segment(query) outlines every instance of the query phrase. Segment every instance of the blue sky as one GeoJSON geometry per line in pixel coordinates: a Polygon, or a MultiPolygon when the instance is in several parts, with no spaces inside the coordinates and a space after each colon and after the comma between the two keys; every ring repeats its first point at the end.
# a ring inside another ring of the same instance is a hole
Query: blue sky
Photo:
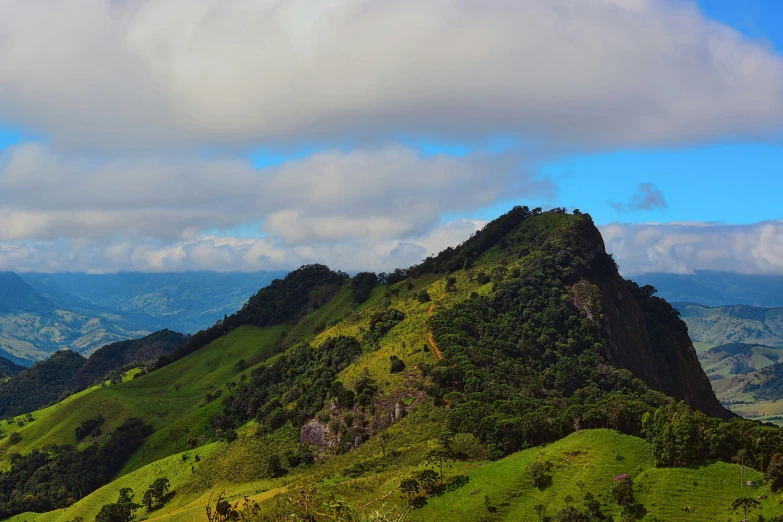
{"type": "Polygon", "coordinates": [[[154,270],[287,268],[315,260],[348,269],[386,269],[411,263],[459,241],[513,205],[578,208],[591,214],[626,272],[725,269],[755,273],[783,273],[783,230],[780,197],[783,192],[783,39],[783,3],[772,0],[696,0],[604,1],[534,0],[516,5],[488,0],[476,13],[455,2],[449,19],[419,1],[373,2],[373,19],[351,1],[330,7],[306,0],[244,13],[239,1],[198,0],[171,13],[146,2],[98,0],[43,13],[35,8],[0,6],[0,33],[6,34],[6,53],[0,56],[0,270],[154,270]]]}

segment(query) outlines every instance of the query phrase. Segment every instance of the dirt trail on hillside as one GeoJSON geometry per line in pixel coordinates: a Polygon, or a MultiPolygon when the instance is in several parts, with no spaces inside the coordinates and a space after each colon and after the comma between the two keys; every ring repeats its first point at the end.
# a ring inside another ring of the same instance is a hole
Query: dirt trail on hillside
{"type": "MultiPolygon", "coordinates": [[[[428,341],[436,355],[439,360],[443,360],[443,355],[436,343],[433,336],[432,332],[428,328],[428,341]]],[[[430,306],[428,310],[428,316],[432,316],[433,310],[434,310],[435,302],[433,302],[430,306]]],[[[438,301],[444,297],[442,295],[438,300],[438,301]]]]}

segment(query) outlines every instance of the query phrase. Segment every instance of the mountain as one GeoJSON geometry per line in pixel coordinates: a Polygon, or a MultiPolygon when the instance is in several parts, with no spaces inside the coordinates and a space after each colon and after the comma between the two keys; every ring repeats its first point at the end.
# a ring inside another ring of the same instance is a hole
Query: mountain
{"type": "Polygon", "coordinates": [[[7,379],[25,369],[25,367],[15,363],[7,358],[0,357],[0,380],[7,379]]]}
{"type": "Polygon", "coordinates": [[[107,343],[142,336],[150,333],[150,331],[115,314],[105,313],[98,315],[87,315],[53,307],[43,311],[17,311],[0,314],[0,355],[26,367],[36,361],[42,360],[58,350],[68,349],[79,353],[88,354],[107,343]]]}
{"type": "Polygon", "coordinates": [[[252,295],[282,272],[234,273],[200,272],[154,274],[134,273],[105,274],[101,275],[70,273],[17,275],[8,272],[0,274],[0,355],[16,363],[27,366],[59,350],[69,349],[87,356],[105,344],[144,336],[153,331],[169,328],[187,332],[193,332],[209,327],[225,315],[236,310],[252,295]]]}
{"type": "Polygon", "coordinates": [[[680,274],[654,273],[635,275],[633,279],[643,285],[648,284],[656,288],[661,296],[671,302],[690,302],[710,306],[721,306],[742,304],[763,307],[783,307],[783,275],[748,275],[724,272],[706,271],[699,271],[693,274],[680,274]]]}
{"type": "Polygon", "coordinates": [[[726,517],[734,498],[753,495],[766,520],[783,514],[772,480],[761,484],[763,468],[776,477],[783,440],[779,428],[733,416],[718,403],[677,311],[651,288],[623,279],[589,215],[518,207],[490,223],[463,244],[394,273],[348,275],[321,265],[305,265],[255,292],[243,306],[160,358],[148,373],[74,394],[53,406],[32,412],[33,422],[4,424],[0,449],[0,515],[30,522],[84,519],[131,509],[129,498],[145,499],[137,517],[175,522],[220,510],[225,517],[246,520],[326,521],[371,520],[538,520],[545,510],[555,520],[658,519],[708,521],[726,517]],[[121,439],[126,451],[102,465],[121,439]],[[156,492],[154,485],[164,479],[170,494],[156,492]],[[739,486],[748,479],[760,484],[752,490],[739,486]],[[730,462],[740,451],[743,468],[730,462]]]}
{"type": "Polygon", "coordinates": [[[689,334],[697,350],[700,361],[711,382],[719,400],[737,414],[777,423],[783,422],[783,403],[779,403],[779,398],[773,398],[778,387],[775,376],[783,372],[775,368],[783,359],[783,308],[767,308],[738,305],[711,307],[690,303],[674,303],[688,327],[689,334]]]}
{"type": "Polygon", "coordinates": [[[17,275],[11,272],[0,272],[0,314],[24,312],[29,313],[46,313],[54,310],[54,306],[35,291],[31,286],[26,283],[17,275]]]}
{"type": "Polygon", "coordinates": [[[285,276],[285,272],[258,272],[252,273],[195,271],[194,272],[156,273],[124,272],[112,274],[60,273],[47,274],[25,273],[20,276],[38,292],[59,307],[91,315],[110,313],[122,317],[149,330],[165,328],[191,333],[207,328],[225,315],[234,312],[253,294],[277,277],[285,276]]]}
{"type": "Polygon", "coordinates": [[[690,337],[696,342],[712,346],[722,345],[732,343],[747,343],[764,345],[783,349],[783,308],[764,308],[741,305],[711,307],[690,303],[674,303],[683,320],[687,324],[690,337]]]}

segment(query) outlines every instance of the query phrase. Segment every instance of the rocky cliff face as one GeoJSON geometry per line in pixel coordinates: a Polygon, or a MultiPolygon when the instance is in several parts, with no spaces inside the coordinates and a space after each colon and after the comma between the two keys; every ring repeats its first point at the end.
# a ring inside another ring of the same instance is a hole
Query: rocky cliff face
{"type": "Polygon", "coordinates": [[[620,276],[612,259],[606,253],[602,237],[596,227],[585,220],[578,225],[579,233],[589,244],[590,271],[581,282],[574,286],[574,305],[586,312],[590,318],[599,322],[608,347],[605,357],[615,366],[629,370],[649,386],[666,394],[685,401],[689,406],[711,416],[730,417],[731,413],[720,405],[699,362],[685,324],[679,317],[679,313],[664,300],[655,296],[652,287],[640,287],[632,281],[626,281],[620,276]]]}

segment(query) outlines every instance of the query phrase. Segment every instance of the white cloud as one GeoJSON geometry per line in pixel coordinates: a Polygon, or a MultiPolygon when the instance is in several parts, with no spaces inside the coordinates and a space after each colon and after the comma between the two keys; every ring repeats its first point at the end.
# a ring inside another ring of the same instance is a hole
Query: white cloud
{"type": "Polygon", "coordinates": [[[659,0],[428,0],[291,0],[286,2],[247,0],[28,0],[0,0],[0,112],[6,120],[50,137],[56,146],[73,146],[85,150],[166,150],[179,146],[240,146],[291,142],[389,139],[401,133],[470,139],[506,134],[548,147],[606,147],[670,144],[739,136],[754,137],[780,131],[783,114],[783,61],[771,49],[705,17],[690,2],[659,0]]]}
{"type": "Polygon", "coordinates": [[[270,238],[242,238],[206,235],[172,242],[153,240],[120,241],[112,242],[67,240],[4,242],[0,243],[0,270],[56,272],[54,271],[80,271],[109,272],[124,270],[151,271],[170,271],[207,269],[223,271],[232,270],[252,271],[259,270],[288,269],[308,263],[319,262],[335,268],[354,272],[364,270],[386,271],[415,264],[448,246],[456,245],[484,226],[485,221],[459,220],[437,227],[429,233],[403,240],[395,239],[374,240],[370,239],[346,240],[295,247],[286,246],[281,240],[270,238]]]}
{"type": "Polygon", "coordinates": [[[627,275],[655,272],[690,273],[700,270],[726,271],[747,274],[783,274],[783,221],[766,221],[750,225],[727,225],[706,223],[658,224],[613,224],[600,227],[608,250],[613,254],[622,272],[627,275]]]}
{"type": "Polygon", "coordinates": [[[166,242],[195,237],[209,229],[229,229],[261,220],[263,229],[291,246],[346,240],[390,240],[419,236],[434,228],[445,211],[457,212],[479,208],[501,199],[549,192],[548,183],[534,180],[517,156],[422,157],[410,149],[394,146],[344,152],[326,151],[276,167],[254,169],[248,162],[229,158],[159,157],[131,157],[86,161],[57,154],[45,145],[27,144],[8,149],[0,155],[0,241],[49,240],[60,238],[80,238],[94,240],[154,238],[166,242]]]}

